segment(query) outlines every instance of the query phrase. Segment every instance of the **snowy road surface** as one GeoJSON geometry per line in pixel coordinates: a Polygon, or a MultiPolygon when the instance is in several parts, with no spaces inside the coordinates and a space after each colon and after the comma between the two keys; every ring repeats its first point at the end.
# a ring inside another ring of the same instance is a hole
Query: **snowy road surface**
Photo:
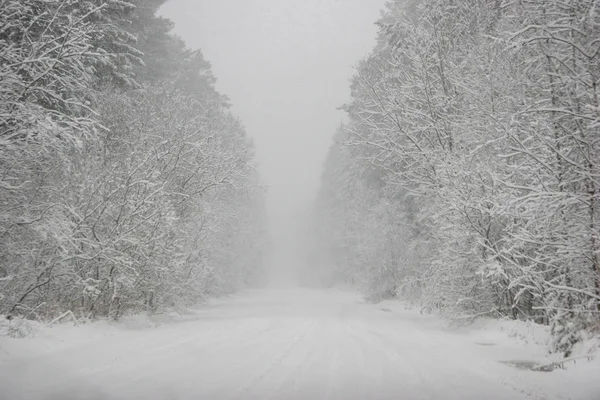
{"type": "MultiPolygon", "coordinates": [[[[296,289],[275,291],[252,291],[212,304],[186,320],[136,329],[110,329],[86,338],[45,349],[37,349],[24,356],[3,342],[0,348],[0,399],[164,399],[169,400],[192,399],[433,399],[456,400],[511,399],[546,399],[541,390],[526,386],[553,374],[515,370],[486,355],[487,348],[476,344],[467,336],[454,334],[431,326],[418,314],[384,309],[376,305],[366,304],[356,295],[340,291],[316,291],[296,289]]],[[[596,398],[588,387],[589,399],[596,398]]]]}

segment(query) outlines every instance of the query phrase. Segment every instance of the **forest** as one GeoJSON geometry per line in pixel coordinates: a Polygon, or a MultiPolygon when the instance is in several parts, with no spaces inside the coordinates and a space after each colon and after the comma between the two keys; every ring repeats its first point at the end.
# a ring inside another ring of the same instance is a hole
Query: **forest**
{"type": "Polygon", "coordinates": [[[49,321],[68,313],[79,322],[99,318],[119,319],[123,314],[185,308],[203,301],[206,297],[229,292],[262,279],[261,260],[265,234],[264,196],[256,169],[253,145],[237,117],[231,113],[229,100],[215,89],[215,78],[201,51],[188,49],[182,40],[171,33],[173,22],[157,16],[157,10],[166,0],[8,0],[0,2],[0,314],[49,321]]]}
{"type": "Polygon", "coordinates": [[[313,228],[319,232],[312,246],[324,265],[331,265],[330,280],[355,284],[373,302],[397,296],[419,304],[423,313],[438,313],[457,324],[466,324],[479,317],[505,318],[531,321],[551,326],[551,350],[569,356],[573,345],[600,330],[600,3],[593,0],[394,0],[389,2],[378,23],[379,33],[373,51],[357,65],[351,84],[351,98],[343,107],[348,119],[338,130],[328,155],[313,213],[313,228]]]}
{"type": "MultiPolygon", "coordinates": [[[[333,137],[310,218],[310,265],[303,271],[330,284],[349,284],[359,289],[371,303],[396,297],[418,305],[422,313],[436,313],[461,326],[481,317],[530,321],[551,327],[551,350],[569,357],[574,345],[600,332],[600,2],[591,0],[389,0],[377,23],[379,32],[373,50],[357,64],[348,102],[342,106],[346,118],[333,137]]],[[[67,314],[76,320],[117,319],[126,314],[181,309],[265,280],[264,255],[268,239],[265,191],[258,172],[254,146],[226,96],[218,92],[210,63],[172,32],[173,23],[156,12],[167,0],[4,0],[0,7],[0,315],[54,322],[67,314]]]]}

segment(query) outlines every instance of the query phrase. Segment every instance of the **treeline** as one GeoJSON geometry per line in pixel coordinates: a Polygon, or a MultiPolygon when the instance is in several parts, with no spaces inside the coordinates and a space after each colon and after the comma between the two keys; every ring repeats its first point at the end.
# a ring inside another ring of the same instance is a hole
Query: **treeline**
{"type": "Polygon", "coordinates": [[[118,317],[124,313],[187,306],[208,297],[260,279],[261,243],[264,233],[264,203],[253,161],[253,148],[237,118],[230,113],[227,99],[214,89],[215,78],[200,52],[187,49],[181,40],[169,33],[173,23],[155,14],[165,0],[9,0],[0,2],[0,313],[47,319],[70,310],[77,318],[118,317]]]}
{"type": "Polygon", "coordinates": [[[398,295],[421,301],[424,310],[434,310],[456,321],[468,321],[479,316],[503,317],[532,320],[552,326],[552,350],[569,354],[575,342],[600,329],[600,9],[596,0],[491,1],[487,0],[397,0],[389,2],[378,24],[380,28],[377,43],[371,54],[359,64],[351,86],[352,99],[344,108],[350,120],[338,131],[326,163],[315,211],[321,249],[331,259],[336,279],[354,282],[373,300],[398,295]]]}

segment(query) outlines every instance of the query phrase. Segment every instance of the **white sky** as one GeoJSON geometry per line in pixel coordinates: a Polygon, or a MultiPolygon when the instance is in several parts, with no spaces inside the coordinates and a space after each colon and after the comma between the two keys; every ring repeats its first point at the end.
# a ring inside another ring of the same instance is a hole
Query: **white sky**
{"type": "Polygon", "coordinates": [[[211,64],[218,80],[217,89],[231,99],[234,113],[239,116],[255,144],[262,178],[269,187],[268,202],[271,230],[276,245],[289,248],[294,240],[292,232],[299,226],[297,220],[313,199],[318,188],[322,166],[334,132],[342,120],[344,114],[336,109],[349,99],[349,80],[353,74],[353,66],[370,51],[374,44],[377,29],[374,24],[386,0],[170,0],[161,10],[161,14],[175,22],[175,33],[184,39],[190,48],[201,48],[205,57],[211,64]]]}

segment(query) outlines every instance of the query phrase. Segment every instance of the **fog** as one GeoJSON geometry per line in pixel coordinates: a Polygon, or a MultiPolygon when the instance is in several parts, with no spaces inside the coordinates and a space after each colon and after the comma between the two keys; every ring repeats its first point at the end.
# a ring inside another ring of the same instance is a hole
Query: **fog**
{"type": "Polygon", "coordinates": [[[271,241],[268,263],[275,274],[289,276],[292,271],[306,262],[303,243],[305,230],[302,225],[318,188],[322,165],[334,132],[345,116],[337,109],[349,99],[349,79],[353,76],[355,63],[366,55],[373,46],[377,29],[375,24],[385,0],[317,0],[295,1],[267,0],[170,0],[159,12],[175,23],[174,33],[183,38],[189,47],[200,50],[211,64],[217,80],[217,89],[229,97],[235,114],[239,116],[255,144],[261,177],[268,189],[267,200],[271,241]]]}
{"type": "Polygon", "coordinates": [[[272,399],[387,400],[397,399],[600,400],[600,33],[599,0],[480,1],[427,0],[0,0],[0,400],[272,399]]]}

